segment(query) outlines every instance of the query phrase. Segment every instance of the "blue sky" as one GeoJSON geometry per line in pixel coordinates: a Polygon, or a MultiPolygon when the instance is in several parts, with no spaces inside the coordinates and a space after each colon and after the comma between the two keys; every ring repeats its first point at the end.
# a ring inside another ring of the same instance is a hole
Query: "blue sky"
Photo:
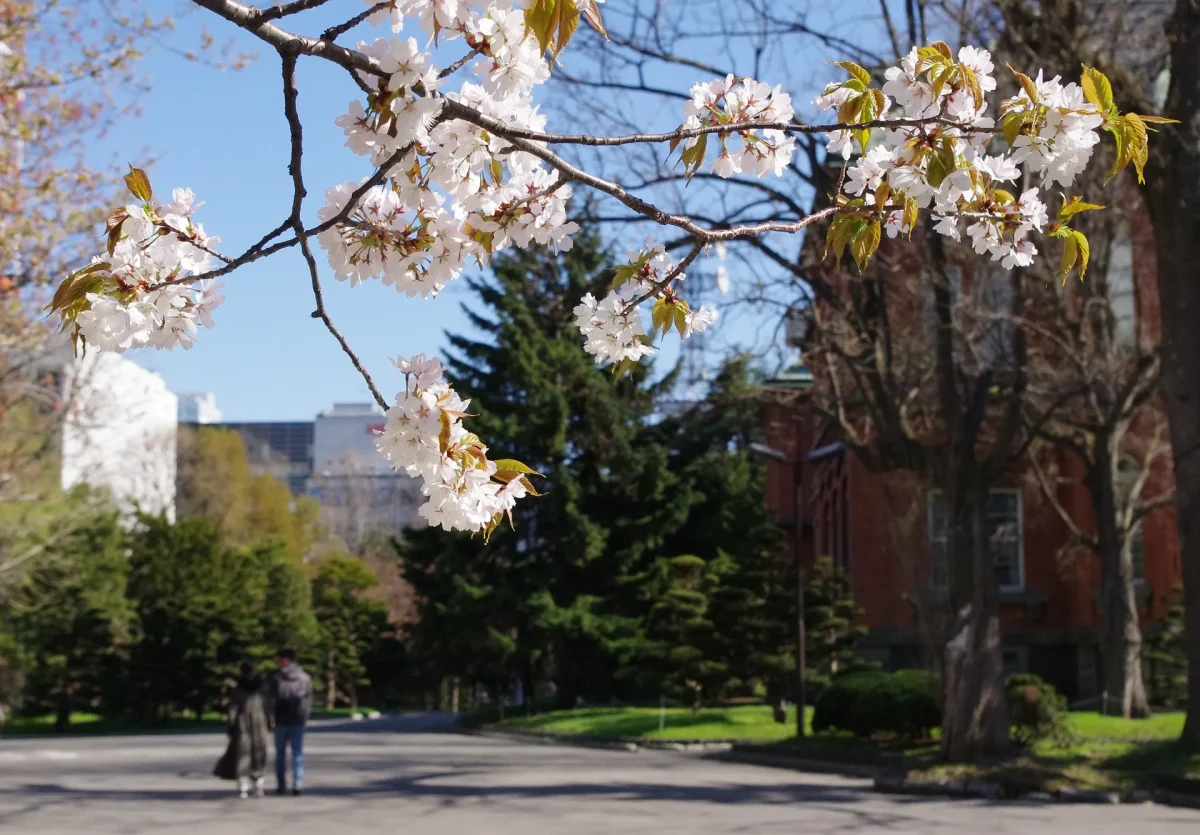
{"type": "MultiPolygon", "coordinates": [[[[203,12],[184,16],[180,28],[204,25],[220,38],[233,37],[241,48],[259,52],[259,59],[242,71],[222,71],[192,62],[166,49],[153,50],[143,64],[154,85],[139,101],[142,117],[120,125],[94,148],[98,159],[147,164],[157,193],[166,194],[174,186],[190,186],[205,204],[196,215],[209,233],[221,236],[223,253],[239,253],[286,217],[292,193],[286,169],[287,130],[283,119],[278,58],[252,38],[203,12]]],[[[217,312],[217,328],[203,331],[191,351],[138,351],[131,358],[162,375],[175,392],[214,392],[226,420],[306,420],[335,402],[370,400],[366,387],[320,322],[309,317],[314,306],[306,271],[297,251],[287,250],[241,269],[225,279],[226,302],[217,312]]],[[[470,297],[464,282],[452,282],[436,300],[408,299],[374,281],[352,289],[334,280],[326,268],[324,285],[328,310],[353,345],[387,397],[401,382],[388,361],[398,354],[439,351],[445,331],[469,331],[459,306],[470,297]]],[[[367,163],[344,149],[342,133],[332,122],[358,93],[342,69],[308,58],[299,63],[300,110],[305,126],[306,217],[313,222],[327,186],[368,175],[367,163]]],[[[755,322],[735,319],[725,325],[724,337],[743,344],[756,340],[755,322]]],[[[810,97],[810,90],[792,90],[799,103],[810,97]]],[[[303,28],[319,32],[318,21],[303,28]]]]}
{"type": "MultiPolygon", "coordinates": [[[[168,194],[171,187],[189,185],[205,203],[197,215],[209,233],[220,235],[223,253],[240,253],[287,216],[292,187],[286,169],[287,137],[277,56],[266,51],[246,70],[224,72],[191,62],[165,49],[148,56],[145,68],[154,81],[151,92],[139,101],[142,117],[122,125],[108,136],[103,148],[137,165],[152,156],[151,178],[157,193],[168,194]]],[[[225,304],[216,312],[217,328],[203,331],[191,351],[137,351],[131,358],[163,375],[172,391],[214,391],[227,420],[308,419],[334,402],[370,400],[366,387],[323,326],[310,317],[313,301],[306,270],[297,250],[287,250],[242,268],[225,279],[225,304]]],[[[444,329],[461,330],[466,326],[459,310],[464,285],[452,286],[434,301],[410,299],[371,281],[352,290],[325,271],[326,306],[386,393],[398,384],[389,361],[395,355],[438,350],[444,329]]],[[[341,133],[332,122],[351,100],[354,89],[341,69],[312,60],[299,62],[300,109],[305,125],[306,216],[312,223],[326,187],[370,173],[363,161],[344,149],[341,133]]],[[[216,34],[233,29],[215,23],[216,34]]]]}

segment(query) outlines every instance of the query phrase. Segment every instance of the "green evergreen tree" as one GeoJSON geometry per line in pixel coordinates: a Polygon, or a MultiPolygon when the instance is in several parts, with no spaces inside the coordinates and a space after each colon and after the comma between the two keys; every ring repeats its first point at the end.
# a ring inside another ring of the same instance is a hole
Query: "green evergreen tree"
{"type": "Polygon", "coordinates": [[[249,550],[248,557],[260,562],[260,570],[264,575],[264,591],[261,608],[262,636],[266,649],[289,647],[302,654],[306,654],[318,639],[318,627],[312,604],[312,588],[305,565],[290,553],[287,544],[279,540],[273,540],[249,550]]]}
{"type": "Polygon", "coordinates": [[[364,656],[367,650],[378,642],[382,634],[388,629],[386,603],[367,595],[379,582],[375,574],[359,559],[334,553],[321,559],[312,582],[312,603],[318,629],[315,651],[317,677],[324,690],[326,707],[333,710],[340,695],[352,706],[358,706],[359,687],[369,684],[364,656]]]}
{"type": "Polygon", "coordinates": [[[130,651],[127,692],[133,709],[146,719],[165,722],[173,712],[186,708],[198,715],[219,705],[226,683],[235,676],[239,663],[247,657],[264,658],[270,654],[263,631],[267,581],[263,560],[254,558],[254,553],[226,548],[217,527],[206,519],[186,519],[173,523],[161,517],[144,517],[131,537],[128,591],[136,616],[138,639],[130,651]]]}
{"type": "Polygon", "coordinates": [[[671,465],[687,488],[679,492],[688,498],[687,522],[671,534],[667,545],[672,551],[700,555],[711,564],[720,584],[710,593],[709,616],[715,625],[711,659],[721,664],[727,674],[721,696],[765,696],[775,702],[787,694],[794,667],[795,571],[782,549],[782,536],[766,505],[764,465],[750,450],[750,444],[760,438],[758,389],[751,379],[749,357],[739,356],[724,363],[705,398],[681,414],[657,427],[671,453],[671,465]]]}
{"type": "Polygon", "coordinates": [[[7,609],[8,628],[22,656],[26,673],[23,708],[28,713],[54,713],[56,729],[65,731],[75,710],[95,710],[110,693],[119,674],[120,655],[127,638],[130,615],[125,593],[127,567],[123,547],[123,535],[115,511],[107,511],[76,525],[67,537],[53,541],[48,557],[26,578],[25,593],[17,592],[7,609]]]}
{"type": "Polygon", "coordinates": [[[1156,708],[1177,708],[1186,705],[1187,689],[1187,649],[1184,622],[1183,592],[1180,586],[1171,591],[1167,615],[1159,628],[1148,636],[1146,658],[1151,668],[1149,691],[1151,704],[1156,708]]]}
{"type": "Polygon", "coordinates": [[[696,708],[707,698],[713,698],[728,679],[728,667],[713,656],[714,626],[709,617],[709,598],[721,582],[713,565],[694,555],[658,559],[652,572],[649,612],[644,622],[644,633],[630,642],[629,667],[619,672],[637,682],[641,692],[660,694],[696,708]]]}
{"type": "Polygon", "coordinates": [[[811,701],[817,699],[835,676],[867,666],[857,654],[857,647],[867,632],[866,628],[854,622],[863,614],[849,591],[849,583],[844,571],[836,565],[829,556],[818,558],[809,574],[805,587],[806,669],[806,694],[811,701]]]}
{"type": "Polygon", "coordinates": [[[467,313],[483,340],[451,336],[450,376],[459,392],[481,412],[468,423],[492,448],[493,456],[521,459],[544,476],[536,484],[546,495],[519,504],[515,531],[500,529],[489,542],[436,532],[413,534],[403,551],[406,573],[424,604],[411,641],[427,668],[476,680],[507,683],[519,677],[531,693],[541,681],[553,682],[560,706],[573,706],[580,697],[599,699],[611,694],[618,639],[629,633],[641,613],[635,578],[653,559],[666,533],[683,522],[687,503],[677,501],[678,479],[671,473],[666,452],[645,430],[655,395],[645,363],[615,384],[610,374],[596,367],[574,325],[573,305],[586,293],[605,294],[611,282],[612,268],[595,234],[577,235],[574,248],[566,254],[524,251],[497,258],[493,277],[470,283],[483,307],[467,313]]]}

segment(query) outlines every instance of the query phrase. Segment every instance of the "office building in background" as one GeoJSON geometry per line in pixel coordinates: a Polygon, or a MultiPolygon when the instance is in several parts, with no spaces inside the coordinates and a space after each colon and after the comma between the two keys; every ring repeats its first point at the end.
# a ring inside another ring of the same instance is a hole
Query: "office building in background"
{"type": "MultiPolygon", "coordinates": [[[[417,480],[393,470],[375,449],[376,437],[386,421],[381,411],[370,404],[336,404],[310,421],[273,422],[207,422],[183,417],[198,417],[191,404],[180,407],[180,424],[194,428],[207,427],[234,430],[242,437],[252,475],[269,475],[286,484],[293,495],[311,495],[322,502],[322,522],[331,533],[353,547],[375,532],[394,533],[408,527],[424,525],[416,511],[423,501],[417,480]]],[[[204,401],[215,411],[215,399],[207,395],[192,395],[204,401]]]]}
{"type": "Polygon", "coordinates": [[[182,424],[213,424],[222,422],[222,414],[217,406],[215,394],[210,393],[187,393],[178,395],[178,422],[182,424]]]}

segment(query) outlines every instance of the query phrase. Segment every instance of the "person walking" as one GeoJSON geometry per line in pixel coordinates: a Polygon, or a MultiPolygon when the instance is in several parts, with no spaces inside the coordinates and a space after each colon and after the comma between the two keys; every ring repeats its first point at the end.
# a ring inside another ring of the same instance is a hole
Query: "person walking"
{"type": "Polygon", "coordinates": [[[273,726],[273,718],[268,704],[269,695],[268,688],[253,661],[246,661],[241,666],[237,686],[231,691],[228,717],[229,749],[218,765],[218,776],[233,777],[237,779],[240,798],[247,799],[252,791],[256,798],[264,795],[264,773],[268,756],[269,735],[273,726]]]}
{"type": "Polygon", "coordinates": [[[311,711],[313,696],[311,678],[296,661],[295,652],[289,649],[282,649],[278,652],[277,662],[279,667],[272,690],[273,715],[275,731],[277,794],[284,795],[287,791],[287,748],[291,748],[292,768],[292,796],[300,796],[303,790],[304,772],[303,750],[305,727],[311,711]]]}

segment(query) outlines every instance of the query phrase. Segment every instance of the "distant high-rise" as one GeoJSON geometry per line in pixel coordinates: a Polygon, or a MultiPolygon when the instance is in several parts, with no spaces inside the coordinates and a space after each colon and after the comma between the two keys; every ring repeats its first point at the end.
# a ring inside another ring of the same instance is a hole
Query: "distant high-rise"
{"type": "Polygon", "coordinates": [[[313,472],[311,492],[322,501],[322,517],[328,527],[348,542],[358,541],[373,531],[401,529],[422,524],[416,510],[422,502],[418,481],[401,472],[397,474],[376,449],[376,440],[386,423],[385,415],[372,403],[341,403],[318,415],[314,423],[313,472]]]}
{"type": "MultiPolygon", "coordinates": [[[[385,425],[385,416],[373,404],[336,404],[311,421],[238,423],[205,421],[180,403],[180,423],[195,427],[201,425],[235,431],[242,437],[252,474],[267,474],[286,484],[294,495],[312,495],[322,502],[322,521],[330,531],[352,545],[374,532],[391,532],[424,524],[415,511],[423,501],[418,481],[401,472],[395,472],[376,450],[376,437],[385,425]]],[[[206,395],[189,395],[202,402],[206,395]]],[[[215,409],[215,403],[209,398],[206,403],[215,409]]]]}
{"type": "Polygon", "coordinates": [[[222,414],[216,403],[215,393],[208,392],[204,393],[187,393],[178,395],[178,422],[182,424],[213,424],[222,422],[222,414]]]}

